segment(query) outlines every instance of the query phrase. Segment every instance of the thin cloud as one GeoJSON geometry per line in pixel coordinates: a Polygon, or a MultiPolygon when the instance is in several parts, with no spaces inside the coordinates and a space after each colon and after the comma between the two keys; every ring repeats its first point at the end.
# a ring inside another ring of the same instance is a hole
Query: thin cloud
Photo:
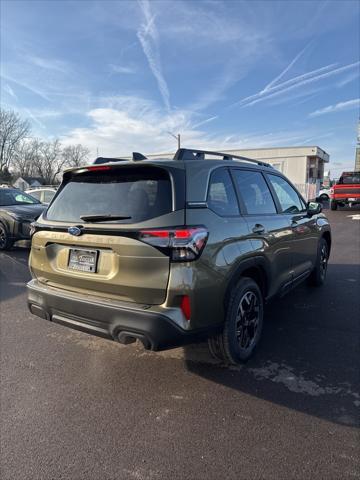
{"type": "Polygon", "coordinates": [[[17,101],[18,101],[18,98],[14,91],[10,86],[11,85],[5,84],[3,88],[4,90],[5,91],[13,98],[17,101]]]}
{"type": "Polygon", "coordinates": [[[29,117],[39,126],[43,129],[46,129],[45,125],[28,109],[27,108],[23,108],[23,110],[26,114],[29,117]]]}
{"type": "Polygon", "coordinates": [[[159,90],[166,108],[169,112],[170,108],[170,95],[167,83],[163,75],[162,68],[159,46],[159,37],[155,22],[155,16],[151,14],[151,12],[149,0],[139,0],[139,5],[145,19],[137,33],[141,45],[148,62],[150,68],[158,84],[159,90]]]}
{"type": "Polygon", "coordinates": [[[206,119],[192,126],[192,128],[196,128],[202,125],[209,123],[209,122],[213,121],[219,117],[217,116],[213,116],[211,117],[206,119]]]}
{"type": "Polygon", "coordinates": [[[360,99],[358,98],[359,99],[354,99],[343,102],[340,102],[334,105],[330,105],[321,109],[315,111],[309,114],[309,117],[314,117],[326,114],[357,108],[360,106],[360,99]]]}
{"type": "Polygon", "coordinates": [[[309,48],[313,41],[311,41],[299,52],[283,71],[274,79],[267,85],[265,87],[262,91],[263,93],[269,90],[290,70],[293,66],[303,55],[309,48]]]}
{"type": "MultiPolygon", "coordinates": [[[[194,119],[199,118],[198,114],[180,110],[173,110],[165,114],[161,108],[155,103],[149,103],[149,100],[131,96],[129,97],[119,97],[118,102],[112,101],[112,107],[91,109],[87,113],[89,123],[88,127],[81,127],[70,130],[61,140],[66,144],[80,143],[88,146],[95,156],[98,147],[102,156],[119,156],[127,154],[135,149],[144,153],[159,152],[175,152],[176,144],[174,140],[167,132],[171,131],[181,133],[182,143],[185,147],[212,149],[219,150],[284,145],[301,144],[312,135],[317,134],[313,130],[268,132],[258,131],[252,133],[236,130],[223,135],[207,132],[206,128],[202,129],[194,119]]],[[[205,125],[216,118],[210,117],[204,119],[205,125]]]]}
{"type": "Polygon", "coordinates": [[[17,80],[9,76],[5,75],[0,75],[0,77],[7,81],[15,84],[30,91],[43,99],[47,101],[51,101],[50,99],[45,93],[38,89],[22,81],[17,80]]]}
{"type": "Polygon", "coordinates": [[[321,74],[330,71],[336,67],[338,67],[338,63],[334,63],[320,68],[297,76],[283,82],[282,82],[271,89],[271,91],[275,91],[281,89],[282,89],[287,86],[305,80],[309,78],[315,77],[318,75],[316,74],[321,74]]]}
{"type": "Polygon", "coordinates": [[[67,73],[68,69],[68,67],[66,63],[62,61],[54,59],[48,59],[29,55],[31,56],[27,56],[27,60],[34,65],[43,69],[50,70],[62,73],[67,73]]]}
{"type": "Polygon", "coordinates": [[[254,95],[247,97],[233,105],[241,105],[242,107],[251,106],[268,99],[282,95],[287,92],[312,83],[321,80],[325,79],[352,69],[360,65],[360,61],[337,68],[329,69],[334,65],[329,65],[305,74],[293,78],[285,82],[283,82],[265,92],[261,91],[254,95]]]}
{"type": "Polygon", "coordinates": [[[111,70],[112,73],[123,74],[127,75],[130,74],[134,74],[136,73],[136,69],[133,67],[129,66],[125,66],[113,64],[109,64],[109,66],[111,70]]]}
{"type": "Polygon", "coordinates": [[[336,84],[337,87],[341,88],[354,80],[359,77],[360,73],[360,71],[358,70],[354,72],[353,72],[348,75],[343,79],[336,84]]]}
{"type": "Polygon", "coordinates": [[[249,103],[250,105],[250,101],[259,99],[260,98],[270,96],[271,93],[281,90],[288,85],[295,84],[310,77],[311,78],[317,74],[328,71],[333,68],[338,64],[331,64],[320,68],[292,78],[279,84],[274,87],[272,87],[266,91],[264,89],[257,93],[247,97],[246,97],[230,106],[235,106],[239,105],[241,106],[245,105],[249,103]]]}

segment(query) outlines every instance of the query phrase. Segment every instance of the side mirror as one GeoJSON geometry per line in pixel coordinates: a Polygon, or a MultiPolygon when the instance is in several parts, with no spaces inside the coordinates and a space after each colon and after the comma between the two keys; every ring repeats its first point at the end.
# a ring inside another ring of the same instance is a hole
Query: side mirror
{"type": "Polygon", "coordinates": [[[322,212],[322,204],[317,202],[308,202],[307,207],[307,212],[310,216],[318,214],[322,212]]]}

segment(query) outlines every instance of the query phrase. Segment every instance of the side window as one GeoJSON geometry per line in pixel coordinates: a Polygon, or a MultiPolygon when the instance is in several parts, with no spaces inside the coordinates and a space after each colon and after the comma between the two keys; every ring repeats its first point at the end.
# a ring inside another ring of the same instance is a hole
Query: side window
{"type": "Polygon", "coordinates": [[[31,199],[31,198],[25,195],[19,194],[18,193],[15,197],[16,202],[23,203],[30,203],[30,204],[34,203],[31,199]]]}
{"type": "Polygon", "coordinates": [[[303,199],[300,197],[300,200],[302,211],[306,211],[307,210],[307,206],[303,199]]]}
{"type": "Polygon", "coordinates": [[[211,176],[209,185],[207,201],[209,208],[219,215],[222,216],[230,216],[239,214],[239,210],[236,196],[232,181],[228,170],[221,168],[214,171],[211,176]]]}
{"type": "Polygon", "coordinates": [[[41,192],[42,191],[32,191],[34,192],[30,192],[29,194],[38,200],[40,200],[41,192]]]}
{"type": "Polygon", "coordinates": [[[44,191],[43,194],[43,201],[46,203],[50,203],[55,194],[55,192],[51,191],[44,191]]]}
{"type": "Polygon", "coordinates": [[[233,171],[235,180],[239,190],[239,192],[244,203],[248,214],[271,214],[276,213],[276,207],[268,187],[264,178],[260,172],[258,172],[247,170],[234,169],[233,171]]]}
{"type": "Polygon", "coordinates": [[[286,180],[281,177],[274,175],[268,174],[268,177],[274,189],[277,196],[282,209],[283,213],[296,213],[300,212],[304,210],[303,201],[302,203],[298,194],[294,189],[286,180]]]}

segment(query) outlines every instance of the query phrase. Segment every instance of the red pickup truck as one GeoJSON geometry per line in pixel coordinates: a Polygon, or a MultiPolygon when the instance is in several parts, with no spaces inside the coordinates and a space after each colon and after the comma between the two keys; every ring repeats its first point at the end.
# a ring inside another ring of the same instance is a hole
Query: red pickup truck
{"type": "Polygon", "coordinates": [[[337,183],[330,189],[330,204],[331,210],[336,210],[338,206],[343,206],[347,205],[351,206],[356,204],[360,204],[360,171],[356,171],[352,172],[343,172],[337,183]]]}

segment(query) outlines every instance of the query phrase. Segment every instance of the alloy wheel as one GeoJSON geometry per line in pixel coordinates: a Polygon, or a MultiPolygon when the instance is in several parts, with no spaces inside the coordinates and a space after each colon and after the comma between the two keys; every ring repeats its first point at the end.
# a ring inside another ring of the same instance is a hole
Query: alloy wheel
{"type": "Polygon", "coordinates": [[[255,343],[257,330],[259,325],[260,307],[260,303],[256,294],[252,291],[247,291],[242,297],[239,303],[236,320],[236,338],[241,349],[248,349],[255,343]]]}
{"type": "Polygon", "coordinates": [[[320,266],[319,264],[320,270],[320,274],[322,279],[324,279],[326,275],[328,261],[328,257],[327,248],[325,244],[323,244],[321,248],[320,257],[320,266]]]}

